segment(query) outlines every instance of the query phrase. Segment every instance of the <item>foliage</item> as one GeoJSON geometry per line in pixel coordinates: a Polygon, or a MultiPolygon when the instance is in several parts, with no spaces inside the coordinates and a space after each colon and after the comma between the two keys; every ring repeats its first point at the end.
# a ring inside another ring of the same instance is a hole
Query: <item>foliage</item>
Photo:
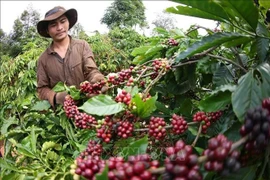
{"type": "Polygon", "coordinates": [[[106,24],[108,28],[113,29],[114,27],[118,27],[123,28],[123,27],[132,28],[136,27],[138,24],[140,27],[144,27],[148,24],[146,22],[145,11],[144,13],[145,8],[141,0],[128,0],[124,1],[118,0],[114,0],[116,1],[113,1],[111,6],[107,8],[105,13],[102,19],[101,18],[101,23],[106,24]]]}

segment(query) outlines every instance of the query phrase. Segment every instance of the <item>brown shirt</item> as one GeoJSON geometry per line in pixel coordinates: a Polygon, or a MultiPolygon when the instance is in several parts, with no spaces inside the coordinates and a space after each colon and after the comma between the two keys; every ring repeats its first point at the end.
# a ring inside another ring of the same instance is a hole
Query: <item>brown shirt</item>
{"type": "Polygon", "coordinates": [[[95,62],[94,61],[94,57],[91,49],[86,41],[82,40],[74,39],[70,37],[70,44],[65,57],[63,60],[52,48],[52,45],[45,50],[40,57],[38,61],[37,70],[37,90],[39,98],[43,100],[48,100],[52,106],[53,104],[53,98],[55,93],[52,89],[59,81],[64,82],[68,86],[75,85],[78,89],[81,82],[86,81],[90,81],[95,76],[103,76],[98,70],[95,62]]]}

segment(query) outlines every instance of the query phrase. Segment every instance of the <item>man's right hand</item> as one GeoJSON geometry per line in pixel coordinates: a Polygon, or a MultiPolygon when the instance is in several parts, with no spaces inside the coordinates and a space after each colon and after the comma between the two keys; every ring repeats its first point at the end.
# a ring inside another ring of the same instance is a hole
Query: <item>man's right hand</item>
{"type": "Polygon", "coordinates": [[[68,93],[64,91],[65,92],[60,92],[56,93],[55,97],[55,101],[57,105],[58,104],[64,105],[64,103],[66,95],[68,95],[68,93]]]}

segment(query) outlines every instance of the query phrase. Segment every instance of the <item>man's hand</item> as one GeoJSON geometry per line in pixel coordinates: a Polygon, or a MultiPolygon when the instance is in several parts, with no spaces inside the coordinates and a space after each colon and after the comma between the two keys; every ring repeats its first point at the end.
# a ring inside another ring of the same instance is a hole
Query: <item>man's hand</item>
{"type": "Polygon", "coordinates": [[[56,93],[55,97],[55,101],[57,105],[58,104],[64,105],[64,103],[66,95],[68,95],[68,93],[64,91],[65,92],[60,92],[56,93]]]}
{"type": "Polygon", "coordinates": [[[105,80],[103,75],[101,74],[95,74],[91,80],[90,83],[93,84],[98,83],[96,82],[104,81],[105,80]]]}

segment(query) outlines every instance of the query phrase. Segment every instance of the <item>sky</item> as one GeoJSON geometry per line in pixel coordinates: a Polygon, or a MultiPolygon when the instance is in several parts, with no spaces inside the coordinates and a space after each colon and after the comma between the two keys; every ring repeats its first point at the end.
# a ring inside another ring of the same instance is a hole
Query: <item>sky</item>
{"type": "MultiPolygon", "coordinates": [[[[105,24],[101,24],[100,21],[104,14],[106,9],[110,6],[113,1],[103,1],[64,1],[13,1],[1,0],[1,17],[0,26],[5,33],[11,33],[12,29],[15,19],[19,18],[23,11],[27,9],[27,7],[32,6],[33,9],[38,11],[41,15],[41,19],[43,19],[46,12],[54,7],[59,5],[65,7],[66,9],[73,8],[77,9],[78,15],[78,21],[83,27],[86,33],[90,34],[96,30],[97,30],[101,33],[109,32],[105,24]]],[[[152,30],[154,25],[150,24],[157,18],[157,15],[162,13],[166,8],[174,6],[179,5],[179,4],[166,0],[152,1],[148,0],[143,0],[144,5],[146,9],[145,11],[146,19],[150,27],[149,29],[144,31],[145,34],[149,34],[152,30]]],[[[216,25],[216,23],[212,21],[203,19],[173,14],[169,14],[176,21],[175,25],[179,28],[186,30],[191,25],[196,24],[213,29],[216,25]]]]}

